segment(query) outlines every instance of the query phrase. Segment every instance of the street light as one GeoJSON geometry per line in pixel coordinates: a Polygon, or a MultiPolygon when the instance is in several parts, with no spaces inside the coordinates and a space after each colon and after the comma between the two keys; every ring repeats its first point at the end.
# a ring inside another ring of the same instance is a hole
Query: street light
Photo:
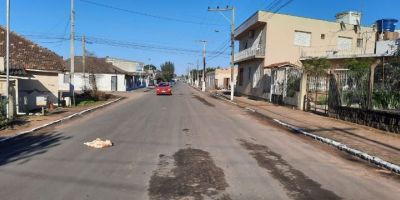
{"type": "Polygon", "coordinates": [[[230,100],[233,101],[234,97],[234,88],[235,84],[233,79],[234,79],[234,39],[235,21],[235,7],[231,6],[233,7],[226,6],[226,8],[219,8],[219,6],[218,5],[216,9],[209,8],[208,6],[208,11],[216,11],[220,13],[225,19],[231,23],[231,31],[230,35],[231,41],[231,80],[230,84],[231,86],[231,91],[230,100]],[[230,21],[226,16],[221,13],[221,11],[231,11],[232,13],[232,17],[230,21]]]}

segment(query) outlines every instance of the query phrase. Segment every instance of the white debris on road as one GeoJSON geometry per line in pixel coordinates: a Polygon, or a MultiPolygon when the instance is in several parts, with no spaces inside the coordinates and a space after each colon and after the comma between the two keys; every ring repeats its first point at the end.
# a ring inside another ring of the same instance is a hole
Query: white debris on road
{"type": "Polygon", "coordinates": [[[90,142],[85,142],[84,144],[90,147],[97,148],[104,148],[113,146],[112,142],[109,140],[103,140],[99,138],[96,139],[90,142]]]}

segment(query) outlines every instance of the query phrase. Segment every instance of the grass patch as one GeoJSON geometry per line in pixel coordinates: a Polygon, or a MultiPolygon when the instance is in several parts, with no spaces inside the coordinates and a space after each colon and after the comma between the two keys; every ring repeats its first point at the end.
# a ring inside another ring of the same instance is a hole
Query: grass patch
{"type": "Polygon", "coordinates": [[[78,106],[89,106],[97,104],[104,102],[106,101],[102,101],[88,100],[82,100],[84,101],[80,101],[77,105],[78,106]]]}

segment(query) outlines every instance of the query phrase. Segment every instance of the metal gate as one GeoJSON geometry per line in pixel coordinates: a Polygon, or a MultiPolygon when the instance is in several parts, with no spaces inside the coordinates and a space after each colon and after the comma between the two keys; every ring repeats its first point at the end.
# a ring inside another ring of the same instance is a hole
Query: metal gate
{"type": "Polygon", "coordinates": [[[111,91],[117,91],[117,76],[111,76],[111,91]]]}
{"type": "Polygon", "coordinates": [[[309,111],[315,112],[323,114],[327,114],[328,110],[328,98],[329,84],[329,80],[328,76],[307,76],[307,87],[306,104],[307,108],[305,108],[309,111]]]}

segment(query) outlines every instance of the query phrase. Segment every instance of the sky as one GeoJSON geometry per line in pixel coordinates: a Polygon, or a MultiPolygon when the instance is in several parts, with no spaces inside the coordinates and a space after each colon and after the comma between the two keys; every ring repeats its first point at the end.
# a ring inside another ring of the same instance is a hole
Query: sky
{"type": "MultiPolygon", "coordinates": [[[[77,37],[86,36],[87,42],[86,46],[89,52],[99,57],[107,56],[132,60],[153,64],[158,67],[165,61],[175,62],[176,74],[186,73],[188,66],[196,67],[197,61],[202,67],[202,44],[200,40],[207,40],[207,67],[229,67],[229,45],[230,23],[223,15],[230,20],[231,12],[208,12],[208,7],[213,8],[217,7],[234,6],[236,10],[235,27],[239,25],[258,10],[265,10],[269,8],[276,2],[282,5],[286,2],[290,2],[277,12],[288,14],[333,21],[336,13],[349,10],[358,11],[363,11],[362,24],[369,27],[377,20],[383,18],[393,18],[400,19],[399,4],[398,0],[274,0],[75,0],[75,9],[76,17],[75,28],[77,37]]],[[[61,55],[64,59],[69,58],[69,32],[70,0],[11,0],[11,30],[61,55]]],[[[0,25],[5,25],[5,0],[0,0],[0,25]]],[[[76,40],[76,55],[82,55],[82,42],[76,40]]],[[[276,11],[277,7],[271,10],[276,11]]]]}

